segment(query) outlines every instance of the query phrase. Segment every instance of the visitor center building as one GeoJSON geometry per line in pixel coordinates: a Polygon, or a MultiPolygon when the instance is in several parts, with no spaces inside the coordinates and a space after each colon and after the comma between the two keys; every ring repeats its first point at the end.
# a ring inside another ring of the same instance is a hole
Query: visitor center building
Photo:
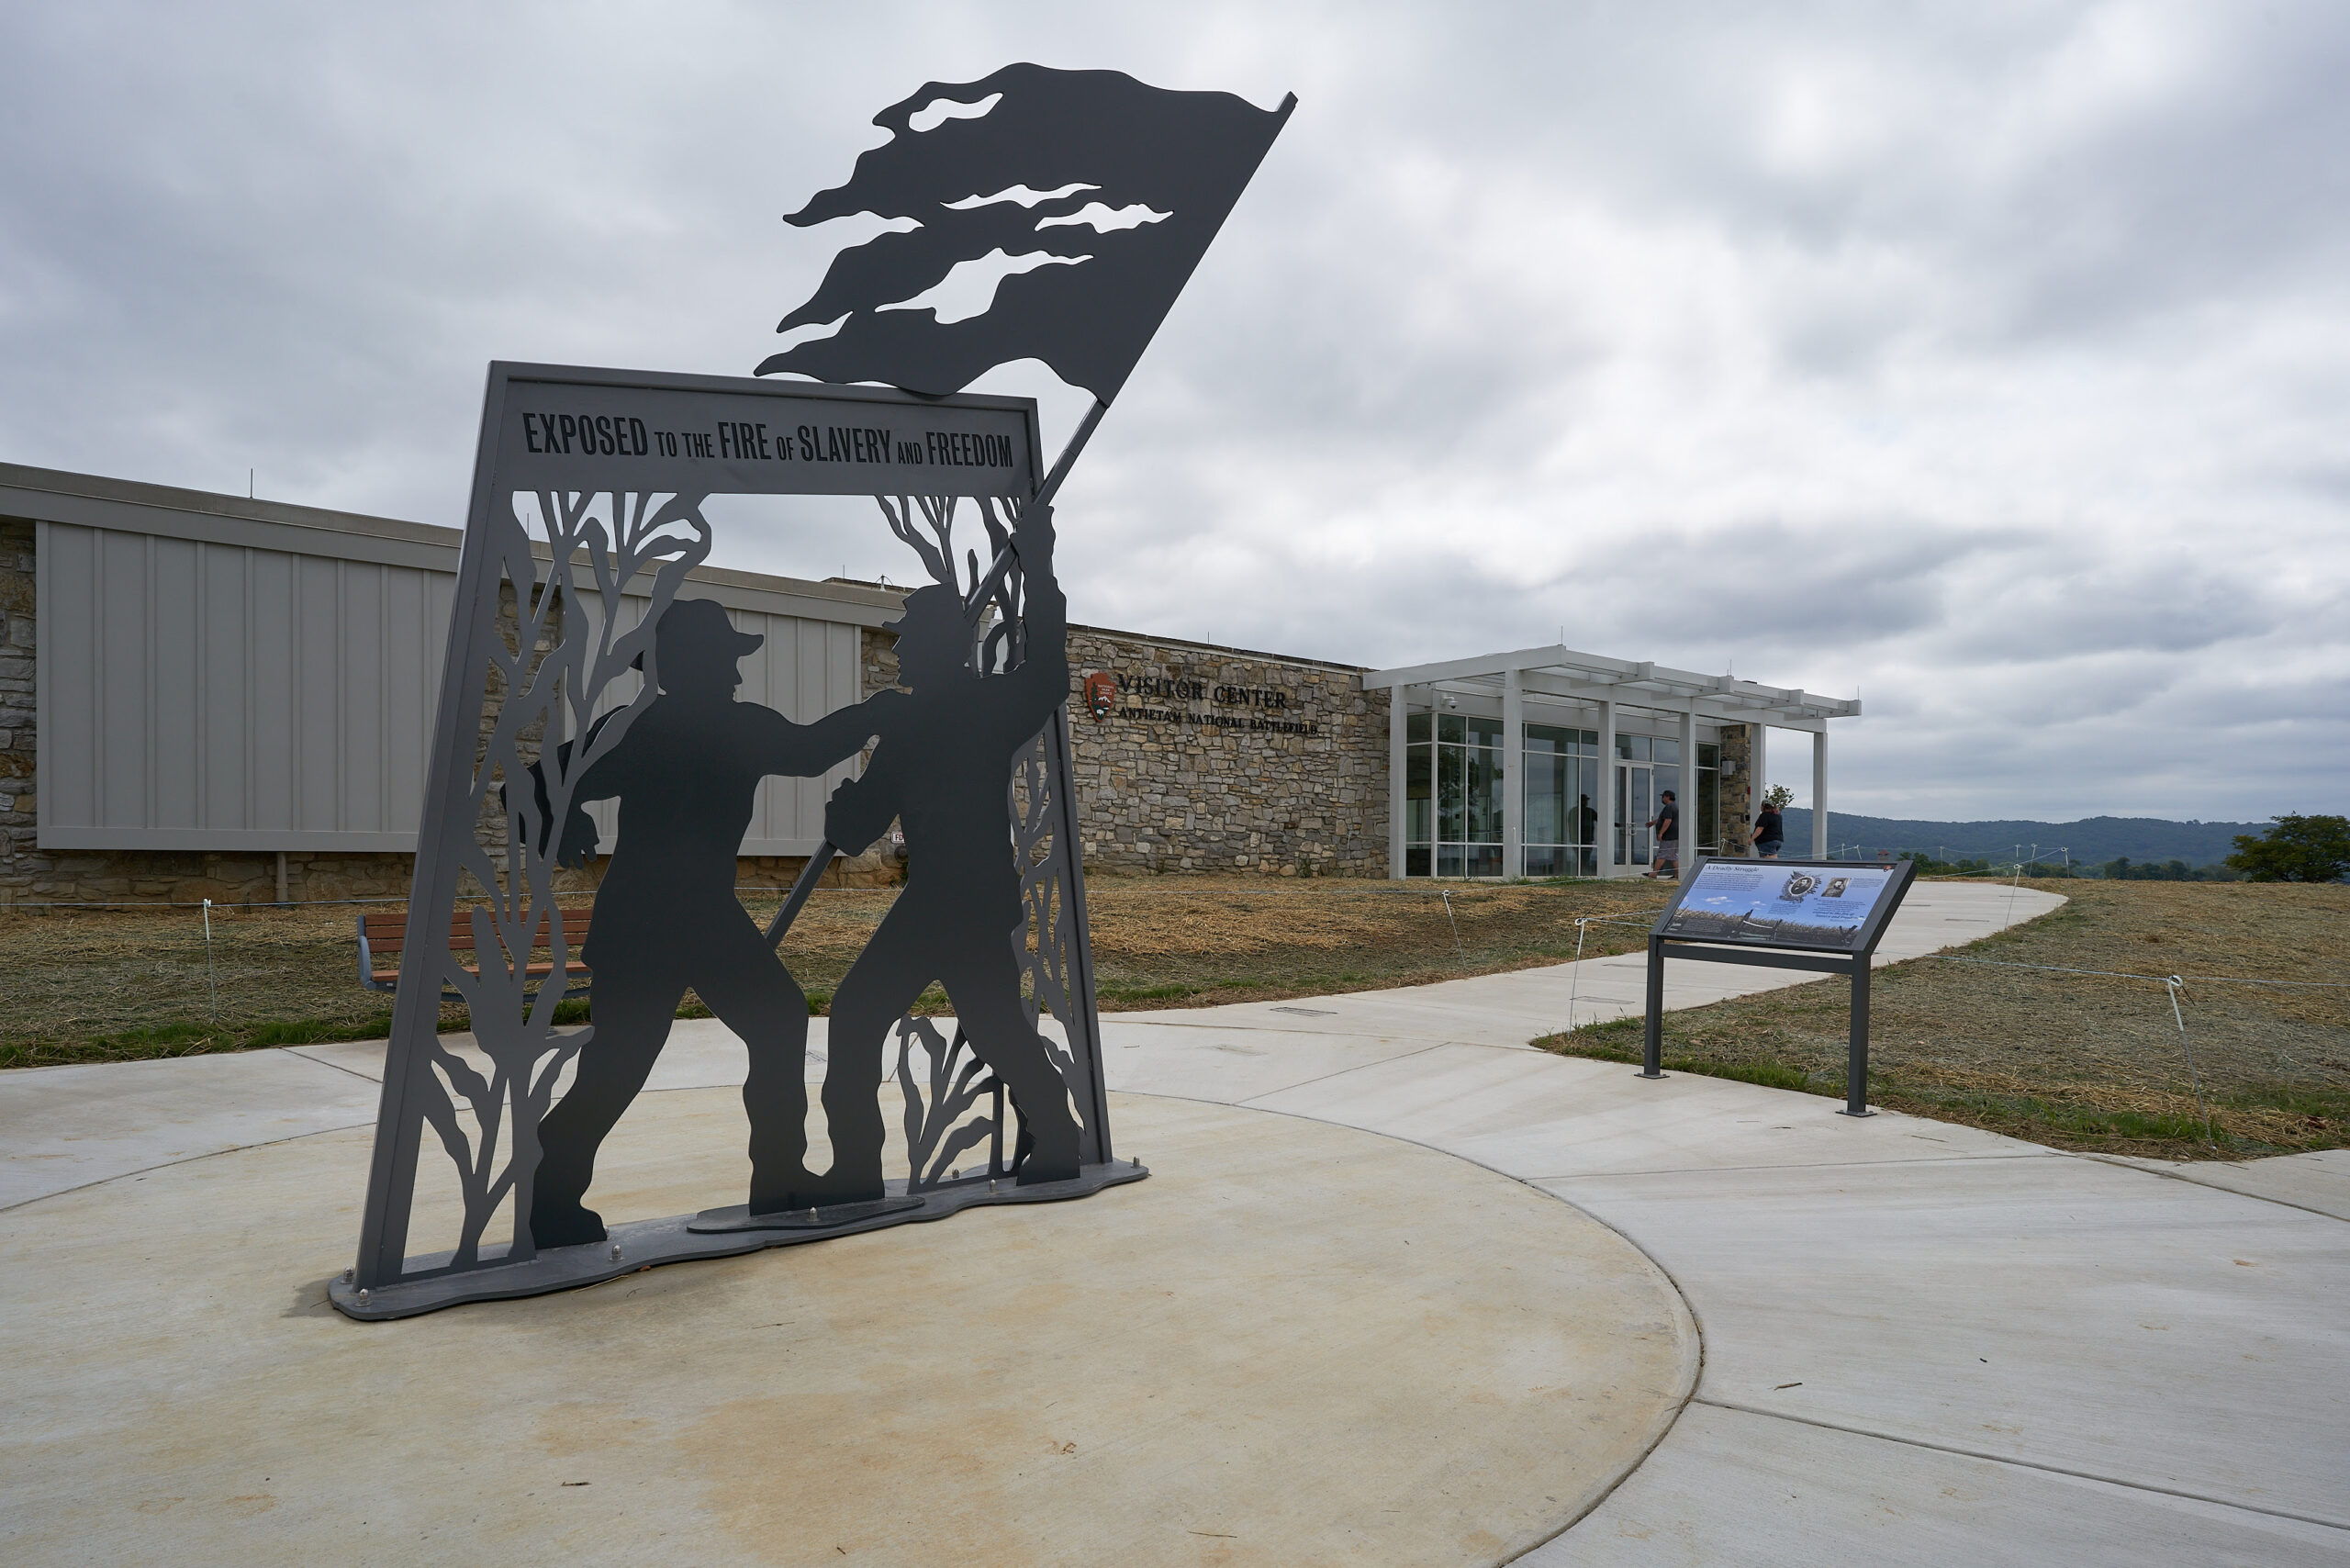
{"type": "MultiPolygon", "coordinates": [[[[405,895],[462,533],[453,528],[0,463],[0,905],[195,902],[275,902],[405,895]]],[[[1826,802],[1827,722],[1859,713],[1859,702],[1550,646],[1388,670],[1075,623],[1069,633],[1071,748],[1084,863],[1091,873],[1464,878],[1637,876],[1654,862],[1650,826],[1664,790],[1677,792],[1686,853],[1744,854],[1770,728],[1810,734],[1813,802],[1826,802]]],[[[885,583],[793,578],[703,566],[688,575],[685,596],[712,599],[764,644],[743,662],[740,695],[807,723],[897,680],[891,622],[906,591],[885,583]]],[[[825,799],[854,761],[813,779],[768,778],[739,852],[742,886],[787,885],[821,840],[825,799]]],[[[888,838],[827,879],[888,883],[904,870],[888,838]]],[[[1807,846],[1824,856],[1827,816],[1818,811],[1807,846]]],[[[602,811],[600,852],[610,853],[616,819],[602,811]]]]}

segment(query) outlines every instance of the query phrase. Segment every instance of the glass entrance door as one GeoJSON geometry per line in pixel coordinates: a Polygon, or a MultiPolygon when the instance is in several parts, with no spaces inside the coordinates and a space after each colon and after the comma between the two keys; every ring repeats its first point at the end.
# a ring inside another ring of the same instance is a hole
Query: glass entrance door
{"type": "Polygon", "coordinates": [[[1617,864],[1646,866],[1651,861],[1651,834],[1647,824],[1655,814],[1654,771],[1650,765],[1618,763],[1617,772],[1615,835],[1617,864]]]}

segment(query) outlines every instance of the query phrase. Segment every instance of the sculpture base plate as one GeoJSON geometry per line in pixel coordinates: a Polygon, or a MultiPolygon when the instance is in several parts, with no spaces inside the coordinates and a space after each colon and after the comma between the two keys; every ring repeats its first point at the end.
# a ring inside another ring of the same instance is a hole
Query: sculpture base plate
{"type": "Polygon", "coordinates": [[[532,1258],[509,1261],[486,1249],[482,1266],[451,1271],[449,1252],[410,1258],[406,1280],[364,1292],[342,1278],[329,1285],[329,1300],[344,1316],[367,1322],[402,1318],[468,1303],[524,1297],[592,1285],[666,1263],[723,1257],[946,1217],[969,1207],[1069,1201],[1148,1176],[1148,1170],[1132,1161],[1084,1164],[1076,1179],[1021,1186],[1010,1177],[970,1176],[908,1193],[903,1179],[890,1181],[884,1199],[822,1207],[789,1211],[752,1215],[745,1204],[658,1219],[611,1224],[602,1242],[544,1249],[532,1258]]]}
{"type": "Polygon", "coordinates": [[[699,1235],[767,1230],[834,1231],[856,1221],[921,1209],[924,1201],[918,1197],[894,1197],[785,1210],[753,1212],[744,1204],[701,1211],[687,1224],[688,1231],[699,1235]]]}

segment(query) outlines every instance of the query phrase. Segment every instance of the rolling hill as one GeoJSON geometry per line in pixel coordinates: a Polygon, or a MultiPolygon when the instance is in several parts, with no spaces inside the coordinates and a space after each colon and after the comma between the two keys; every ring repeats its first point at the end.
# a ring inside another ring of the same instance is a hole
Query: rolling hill
{"type": "MultiPolygon", "coordinates": [[[[1943,859],[1975,858],[2011,861],[2020,845],[2028,857],[2036,843],[2042,853],[2064,847],[2074,864],[2102,863],[2123,856],[2137,863],[2182,859],[2193,868],[2219,863],[2232,852],[2235,835],[2261,834],[2266,823],[2180,822],[2162,819],[2098,816],[2067,823],[2013,820],[1948,822],[1886,818],[1830,811],[1830,849],[1854,845],[1872,858],[1879,849],[1919,850],[1943,859]]],[[[1784,812],[1789,853],[1808,852],[1811,812],[1790,807],[1784,812]]]]}

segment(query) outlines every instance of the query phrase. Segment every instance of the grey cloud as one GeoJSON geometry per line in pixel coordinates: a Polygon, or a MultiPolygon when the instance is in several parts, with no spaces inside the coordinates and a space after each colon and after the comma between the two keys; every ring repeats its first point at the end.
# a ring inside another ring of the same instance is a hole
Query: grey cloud
{"type": "MultiPolygon", "coordinates": [[[[92,5],[22,11],[0,62],[0,457],[229,490],[256,466],[263,495],[453,522],[465,493],[484,364],[494,356],[742,373],[774,347],[773,322],[819,275],[834,237],[779,222],[880,138],[867,118],[923,79],[969,77],[1021,58],[1303,103],[1063,496],[1065,557],[1078,619],[1383,665],[1549,640],[1867,698],[1870,713],[1834,742],[1841,803],[1969,816],[2129,810],[2232,818],[2340,800],[2350,641],[2339,439],[2350,391],[2326,346],[2350,337],[2348,17],[2319,5],[2177,10],[2151,4],[1876,9],[1823,3],[1771,7],[1194,6],[1166,17],[1069,5],[910,6],[874,16],[716,7],[677,13],[420,6],[390,13],[92,5]]],[[[816,507],[729,545],[740,564],[814,575],[906,571],[870,519],[816,507]]]]}

